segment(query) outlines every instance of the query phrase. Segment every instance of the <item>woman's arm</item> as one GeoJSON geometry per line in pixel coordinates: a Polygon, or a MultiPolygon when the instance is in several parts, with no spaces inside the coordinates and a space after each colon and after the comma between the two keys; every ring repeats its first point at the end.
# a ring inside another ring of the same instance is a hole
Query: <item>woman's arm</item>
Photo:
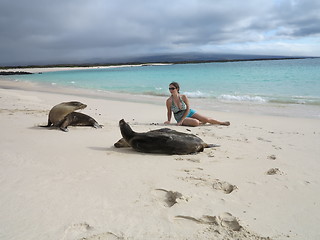
{"type": "Polygon", "coordinates": [[[171,104],[170,98],[168,98],[166,102],[167,112],[167,118],[168,120],[163,123],[165,124],[170,124],[171,118],[172,117],[171,104]]]}

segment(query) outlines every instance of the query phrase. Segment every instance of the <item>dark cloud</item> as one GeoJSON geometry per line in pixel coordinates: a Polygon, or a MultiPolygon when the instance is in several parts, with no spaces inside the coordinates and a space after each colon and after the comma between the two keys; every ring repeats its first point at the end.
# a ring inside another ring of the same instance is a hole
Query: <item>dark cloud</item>
{"type": "MultiPolygon", "coordinates": [[[[268,41],[283,41],[287,49],[289,55],[298,54],[290,44],[295,44],[295,40],[302,42],[306,39],[310,42],[310,38],[318,38],[320,34],[320,21],[319,16],[320,4],[319,0],[247,0],[240,3],[236,0],[215,1],[205,0],[177,0],[173,1],[165,0],[150,1],[146,0],[67,0],[58,0],[54,1],[42,0],[15,1],[1,0],[0,5],[0,64],[30,63],[84,61],[94,58],[100,58],[104,59],[123,56],[133,56],[139,54],[145,54],[217,50],[222,51],[239,51],[243,45],[243,53],[256,48],[256,53],[260,55],[258,44],[268,46],[272,55],[277,53],[276,44],[274,50],[268,41]]],[[[320,48],[310,49],[320,56],[320,48]]]]}

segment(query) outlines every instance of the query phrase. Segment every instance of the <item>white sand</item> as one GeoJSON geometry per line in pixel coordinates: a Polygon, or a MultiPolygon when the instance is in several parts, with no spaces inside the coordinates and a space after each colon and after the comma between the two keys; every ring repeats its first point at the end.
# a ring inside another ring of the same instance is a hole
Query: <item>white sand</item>
{"type": "Polygon", "coordinates": [[[39,73],[49,72],[62,71],[74,70],[93,69],[114,68],[125,67],[133,67],[146,65],[153,66],[170,65],[170,63],[151,63],[149,64],[138,64],[132,65],[128,64],[124,65],[110,65],[102,66],[82,67],[43,67],[33,68],[21,67],[13,68],[1,69],[0,71],[8,72],[13,71],[13,72],[17,71],[16,72],[22,71],[20,72],[39,73]]]}
{"type": "Polygon", "coordinates": [[[117,121],[123,118],[128,121],[133,129],[139,132],[160,128],[166,119],[165,98],[156,98],[161,104],[138,103],[134,101],[121,101],[75,94],[46,92],[16,83],[0,82],[0,124],[1,128],[0,157],[0,239],[9,240],[42,239],[51,240],[88,239],[219,239],[319,239],[320,207],[319,176],[320,162],[320,119],[294,118],[206,111],[201,112],[217,119],[231,121],[231,127],[213,126],[203,126],[194,128],[171,125],[172,129],[196,134],[209,143],[221,144],[220,148],[208,149],[196,155],[173,156],[139,153],[129,149],[117,149],[112,146],[121,137],[117,121]],[[69,127],[69,133],[37,127],[46,123],[49,110],[56,104],[73,100],[81,101],[89,106],[81,111],[93,117],[104,126],[101,130],[88,127],[69,127]],[[232,226],[227,220],[232,218],[226,212],[235,217],[232,226]],[[12,89],[18,86],[22,89],[12,89]]]}

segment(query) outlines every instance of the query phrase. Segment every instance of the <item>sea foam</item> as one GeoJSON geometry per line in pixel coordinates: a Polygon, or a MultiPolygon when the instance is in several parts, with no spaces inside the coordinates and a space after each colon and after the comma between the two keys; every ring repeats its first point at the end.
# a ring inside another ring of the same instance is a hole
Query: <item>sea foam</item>
{"type": "Polygon", "coordinates": [[[205,98],[210,97],[209,94],[204,93],[200,91],[196,91],[194,92],[184,92],[183,94],[187,95],[188,97],[195,98],[205,98]]]}
{"type": "Polygon", "coordinates": [[[221,101],[242,102],[249,102],[260,103],[264,103],[268,102],[265,98],[258,96],[253,96],[245,95],[241,96],[235,95],[228,95],[225,94],[221,95],[217,98],[221,101]]]}

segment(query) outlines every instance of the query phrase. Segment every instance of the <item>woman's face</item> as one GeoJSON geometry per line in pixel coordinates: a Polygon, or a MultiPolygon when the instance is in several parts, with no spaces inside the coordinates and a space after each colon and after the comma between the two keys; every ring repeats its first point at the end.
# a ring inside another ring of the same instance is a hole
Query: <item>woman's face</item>
{"type": "Polygon", "coordinates": [[[177,88],[173,85],[169,85],[169,90],[171,94],[175,92],[176,90],[177,92],[177,88]]]}

